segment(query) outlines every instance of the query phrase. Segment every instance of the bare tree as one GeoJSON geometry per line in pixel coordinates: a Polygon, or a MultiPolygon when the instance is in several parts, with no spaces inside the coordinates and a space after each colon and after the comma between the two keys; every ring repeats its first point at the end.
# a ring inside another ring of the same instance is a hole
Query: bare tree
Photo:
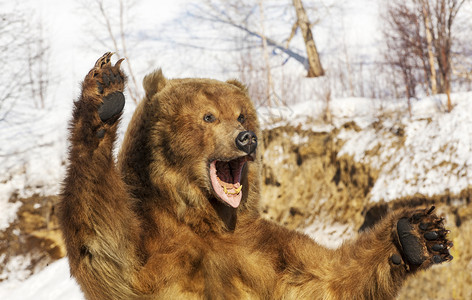
{"type": "Polygon", "coordinates": [[[424,85],[424,92],[433,94],[442,93],[447,95],[447,111],[453,110],[450,96],[452,75],[452,58],[454,23],[461,8],[466,0],[414,0],[408,1],[394,0],[387,2],[387,12],[385,17],[387,25],[384,32],[387,44],[386,56],[388,63],[397,68],[401,71],[405,87],[405,96],[409,99],[416,96],[416,89],[419,84],[424,85]]]}
{"type": "Polygon", "coordinates": [[[386,61],[395,69],[400,72],[404,88],[404,94],[408,102],[408,110],[411,117],[411,98],[416,98],[416,89],[419,79],[416,71],[421,65],[425,63],[423,52],[422,41],[419,24],[415,13],[407,3],[397,0],[389,4],[386,17],[387,23],[387,28],[385,28],[384,34],[387,46],[385,54],[386,61]]]}
{"type": "Polygon", "coordinates": [[[44,29],[42,25],[42,20],[35,18],[32,13],[14,8],[8,11],[4,11],[0,13],[0,63],[4,72],[0,72],[0,121],[7,121],[12,114],[14,115],[10,120],[30,119],[25,116],[28,105],[38,108],[45,108],[46,104],[47,92],[50,81],[50,75],[48,71],[49,51],[49,43],[44,36],[44,29]],[[21,109],[15,109],[21,101],[21,109]]]}
{"type": "Polygon", "coordinates": [[[271,106],[271,98],[274,88],[273,80],[272,78],[270,62],[268,49],[267,40],[265,33],[265,21],[263,4],[263,0],[259,0],[259,6],[260,18],[262,38],[262,49],[264,60],[266,72],[265,71],[267,78],[266,91],[265,96],[267,103],[268,106],[271,106]]]}
{"type": "Polygon", "coordinates": [[[88,14],[91,21],[88,30],[95,38],[97,43],[108,49],[112,49],[121,57],[125,58],[129,79],[128,92],[132,100],[137,103],[141,97],[140,88],[137,81],[129,52],[129,33],[127,29],[129,25],[129,18],[126,16],[131,13],[133,9],[137,4],[139,0],[121,0],[117,1],[97,0],[78,0],[78,2],[84,12],[88,14]],[[97,30],[97,25],[101,30],[97,30]]]}
{"type": "Polygon", "coordinates": [[[466,0],[436,0],[434,8],[434,14],[436,22],[436,30],[437,36],[433,40],[437,55],[436,53],[440,74],[440,92],[446,93],[448,98],[447,109],[450,113],[452,106],[450,95],[451,85],[451,54],[453,42],[452,36],[453,32],[453,25],[459,11],[466,0]]]}
{"type": "MultiPolygon", "coordinates": [[[[295,9],[297,17],[296,25],[301,29],[304,40],[309,64],[308,77],[314,77],[323,76],[324,73],[316,46],[311,29],[311,25],[309,20],[305,9],[301,0],[293,0],[293,5],[295,9]]],[[[292,31],[293,33],[293,26],[292,31]]]]}
{"type": "Polygon", "coordinates": [[[430,8],[429,1],[425,0],[419,0],[422,8],[422,14],[426,39],[429,67],[430,67],[431,89],[432,94],[437,94],[437,83],[436,66],[434,54],[433,49],[433,31],[431,18],[430,13],[431,9],[430,8]]]}
{"type": "Polygon", "coordinates": [[[35,38],[26,43],[28,75],[30,92],[31,92],[31,99],[35,99],[35,107],[43,109],[46,107],[46,101],[47,93],[51,78],[50,79],[49,69],[50,49],[49,44],[44,34],[43,24],[38,21],[36,28],[30,28],[32,33],[35,33],[35,38]]]}
{"type": "Polygon", "coordinates": [[[257,12],[260,5],[251,1],[236,1],[232,0],[228,1],[216,0],[208,0],[200,4],[196,4],[192,6],[188,13],[188,15],[197,20],[209,23],[218,24],[242,31],[250,36],[258,39],[274,49],[283,53],[303,65],[311,78],[316,74],[320,74],[320,71],[314,71],[315,61],[319,61],[319,57],[315,57],[313,50],[315,48],[314,40],[310,29],[312,25],[308,20],[306,11],[302,10],[300,19],[293,23],[298,25],[292,30],[295,34],[297,27],[303,28],[304,36],[305,37],[309,48],[307,49],[308,57],[303,56],[298,49],[289,47],[289,44],[272,37],[267,33],[263,33],[257,29],[258,25],[250,21],[256,11],[257,12]],[[310,67],[312,63],[314,67],[310,67]]]}
{"type": "MultiPolygon", "coordinates": [[[[300,92],[307,93],[307,88],[303,89],[300,77],[308,73],[311,78],[315,73],[309,55],[314,52],[306,49],[304,37],[293,5],[290,1],[258,0],[206,0],[189,4],[185,15],[175,23],[185,31],[185,40],[178,33],[168,37],[174,44],[187,47],[193,51],[205,51],[206,56],[211,55],[225,61],[222,71],[238,77],[248,84],[249,93],[258,105],[270,106],[274,105],[279,106],[298,101],[302,98],[300,92]],[[290,44],[293,36],[295,41],[290,44]],[[227,64],[232,59],[233,64],[227,64]],[[193,30],[198,26],[199,30],[193,30]]],[[[306,16],[311,12],[316,12],[315,16],[319,17],[326,13],[324,6],[319,12],[311,5],[304,7],[306,16]]],[[[311,32],[313,26],[319,21],[311,15],[313,22],[309,22],[307,17],[302,27],[311,32]]],[[[306,40],[308,44],[314,46],[313,34],[306,40]]]]}

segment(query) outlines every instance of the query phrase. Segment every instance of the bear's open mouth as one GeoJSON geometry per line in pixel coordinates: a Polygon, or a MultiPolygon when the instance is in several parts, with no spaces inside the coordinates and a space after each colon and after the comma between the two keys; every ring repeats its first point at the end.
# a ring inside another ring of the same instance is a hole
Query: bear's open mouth
{"type": "Polygon", "coordinates": [[[252,156],[244,156],[229,161],[215,160],[210,163],[210,176],[213,189],[217,196],[223,201],[235,208],[239,207],[242,197],[242,190],[241,179],[243,168],[247,161],[251,161],[253,160],[252,156]]]}

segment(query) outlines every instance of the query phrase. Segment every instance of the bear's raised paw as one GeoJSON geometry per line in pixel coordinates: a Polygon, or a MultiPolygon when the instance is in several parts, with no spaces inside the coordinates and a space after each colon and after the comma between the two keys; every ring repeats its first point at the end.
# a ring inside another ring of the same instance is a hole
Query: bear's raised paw
{"type": "Polygon", "coordinates": [[[97,102],[99,116],[102,122],[115,121],[114,117],[121,113],[125,104],[125,98],[123,94],[126,77],[120,68],[123,58],[117,61],[115,65],[112,65],[110,58],[114,53],[108,52],[101,57],[100,57],[85,78],[84,82],[83,91],[84,94],[93,95],[97,102]]]}
{"type": "Polygon", "coordinates": [[[432,212],[435,208],[433,205],[430,209],[420,210],[416,210],[406,214],[398,220],[396,227],[398,238],[398,242],[402,256],[411,270],[424,269],[433,264],[441,263],[445,261],[449,261],[453,259],[448,250],[454,245],[446,237],[449,232],[444,226],[444,218],[440,218],[432,212]]]}

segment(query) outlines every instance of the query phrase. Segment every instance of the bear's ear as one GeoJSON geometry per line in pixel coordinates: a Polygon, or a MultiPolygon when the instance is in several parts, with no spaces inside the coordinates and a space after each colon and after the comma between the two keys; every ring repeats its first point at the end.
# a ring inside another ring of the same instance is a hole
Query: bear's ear
{"type": "Polygon", "coordinates": [[[235,79],[230,79],[232,80],[228,80],[225,82],[233,85],[239,88],[244,92],[247,93],[247,87],[239,81],[235,79]]]}
{"type": "Polygon", "coordinates": [[[161,69],[157,69],[157,70],[145,76],[143,80],[143,85],[146,95],[147,100],[151,100],[152,98],[155,94],[163,89],[167,82],[167,80],[164,76],[161,69]]]}

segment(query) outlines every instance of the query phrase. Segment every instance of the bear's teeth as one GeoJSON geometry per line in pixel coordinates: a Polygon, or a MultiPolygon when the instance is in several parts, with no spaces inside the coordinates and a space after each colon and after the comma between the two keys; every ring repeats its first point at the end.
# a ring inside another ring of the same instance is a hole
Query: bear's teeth
{"type": "Polygon", "coordinates": [[[240,184],[238,188],[234,188],[234,185],[232,184],[231,183],[229,188],[233,190],[234,191],[229,190],[226,183],[223,181],[218,177],[217,176],[217,180],[222,188],[223,188],[224,193],[227,195],[236,195],[240,193],[242,188],[242,184],[241,186],[240,184]]]}
{"type": "Polygon", "coordinates": [[[240,185],[240,187],[236,189],[235,188],[233,192],[227,190],[226,186],[222,185],[223,189],[225,193],[225,194],[230,195],[235,195],[239,194],[242,188],[242,185],[240,185]]]}

